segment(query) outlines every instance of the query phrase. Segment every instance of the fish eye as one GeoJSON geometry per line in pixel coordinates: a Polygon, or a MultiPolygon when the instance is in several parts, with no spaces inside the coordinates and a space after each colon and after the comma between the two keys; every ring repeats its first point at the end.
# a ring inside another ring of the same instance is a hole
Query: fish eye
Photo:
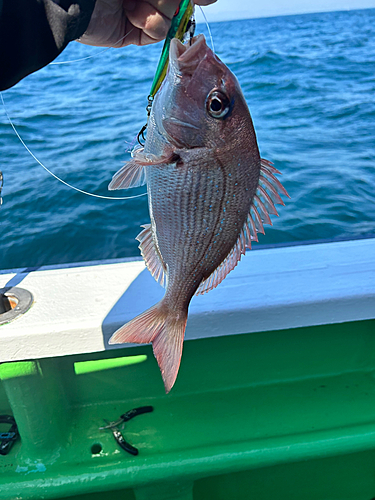
{"type": "Polygon", "coordinates": [[[206,107],[208,112],[212,117],[217,118],[222,118],[228,114],[230,107],[230,102],[228,97],[222,92],[218,90],[212,90],[208,95],[206,101],[206,107]]]}

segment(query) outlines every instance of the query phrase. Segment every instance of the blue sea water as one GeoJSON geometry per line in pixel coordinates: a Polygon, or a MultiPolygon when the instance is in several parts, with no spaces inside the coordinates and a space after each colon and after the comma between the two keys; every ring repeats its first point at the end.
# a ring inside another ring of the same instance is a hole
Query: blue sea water
{"type": "MultiPolygon", "coordinates": [[[[282,180],[291,196],[272,227],[266,226],[266,236],[260,236],[260,244],[290,243],[298,241],[362,237],[375,232],[375,9],[213,23],[211,26],[216,52],[238,77],[251,111],[262,156],[272,161],[283,174],[282,180]]],[[[62,62],[95,56],[75,63],[51,65],[30,76],[3,94],[8,111],[25,142],[37,157],[58,176],[81,189],[103,195],[127,195],[128,191],[108,192],[107,187],[112,176],[129,156],[128,149],[146,118],[146,102],[162,45],[106,50],[71,43],[56,62],[62,62]]],[[[4,173],[3,205],[0,209],[0,269],[127,257],[139,255],[136,239],[140,225],[149,221],[146,197],[125,201],[94,199],[69,189],[47,174],[26,151],[9,125],[4,110],[0,108],[0,168],[4,173]]],[[[145,192],[144,186],[133,190],[129,194],[145,192]]],[[[206,32],[206,27],[199,25],[197,31],[206,32]]]]}

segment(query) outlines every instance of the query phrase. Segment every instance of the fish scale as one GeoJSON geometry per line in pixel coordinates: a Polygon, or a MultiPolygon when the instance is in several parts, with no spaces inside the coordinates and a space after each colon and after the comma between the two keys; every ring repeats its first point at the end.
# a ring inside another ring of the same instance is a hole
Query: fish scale
{"type": "Polygon", "coordinates": [[[137,149],[132,159],[113,178],[109,189],[133,187],[147,181],[150,221],[138,236],[139,246],[148,268],[157,281],[166,286],[165,295],[160,302],[119,329],[110,339],[110,343],[152,343],[167,393],[174,385],[179,368],[189,304],[194,294],[204,293],[216,287],[237,264],[253,240],[257,240],[256,232],[263,232],[263,223],[270,223],[269,212],[276,213],[274,203],[283,203],[278,193],[288,194],[273,174],[277,172],[269,161],[261,160],[250,113],[236,78],[207,46],[203,36],[197,36],[187,48],[175,39],[171,42],[169,68],[166,78],[153,103],[144,150],[137,149]]]}
{"type": "Polygon", "coordinates": [[[221,204],[220,192],[215,201],[213,190],[204,180],[198,170],[195,174],[190,169],[182,172],[180,167],[165,170],[161,176],[155,168],[153,175],[153,180],[150,184],[151,193],[153,193],[154,185],[157,192],[158,186],[168,182],[171,187],[171,195],[166,194],[162,204],[157,211],[155,204],[156,195],[151,197],[154,205],[152,210],[156,225],[161,230],[157,232],[157,240],[162,252],[165,261],[169,267],[169,278],[172,278],[171,274],[179,270],[184,273],[193,266],[196,259],[201,260],[204,256],[207,245],[198,247],[205,238],[205,229],[215,227],[217,220],[217,211],[207,211],[205,200],[209,198],[211,205],[221,204]],[[167,237],[166,232],[167,227],[172,228],[172,241],[167,237]],[[172,181],[174,176],[183,181],[178,183],[172,181]],[[166,235],[162,240],[159,234],[166,235]],[[184,230],[184,226],[189,227],[188,231],[184,230]],[[178,248],[177,254],[173,248],[178,248]],[[200,251],[197,256],[197,247],[200,251]]]}

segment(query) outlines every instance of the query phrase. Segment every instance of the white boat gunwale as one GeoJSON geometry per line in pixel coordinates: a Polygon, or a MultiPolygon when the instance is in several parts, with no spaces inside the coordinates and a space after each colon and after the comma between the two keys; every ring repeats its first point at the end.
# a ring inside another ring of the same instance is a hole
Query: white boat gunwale
{"type": "MultiPolygon", "coordinates": [[[[203,296],[195,297],[191,302],[185,340],[239,334],[375,319],[375,238],[365,239],[271,248],[248,252],[239,264],[216,289],[203,296]]],[[[88,353],[120,348],[125,346],[108,346],[108,338],[120,326],[161,299],[164,291],[153,279],[140,258],[90,263],[42,267],[35,270],[13,270],[0,273],[0,287],[15,286],[25,288],[33,294],[35,302],[27,313],[10,323],[0,326],[0,362],[12,361],[88,353]]]]}

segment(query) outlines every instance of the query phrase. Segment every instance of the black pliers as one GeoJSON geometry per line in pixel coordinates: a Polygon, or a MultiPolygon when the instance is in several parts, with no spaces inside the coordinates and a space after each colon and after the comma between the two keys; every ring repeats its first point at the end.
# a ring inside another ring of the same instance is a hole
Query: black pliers
{"type": "Polygon", "coordinates": [[[140,407],[130,410],[122,415],[121,415],[119,420],[112,422],[105,420],[107,425],[99,429],[102,430],[109,429],[112,431],[114,438],[120,447],[129,453],[133,455],[138,455],[139,452],[137,448],[136,448],[126,441],[119,428],[117,427],[122,424],[123,424],[136,416],[140,415],[144,413],[148,413],[153,411],[153,406],[143,406],[145,407],[140,407]]]}

